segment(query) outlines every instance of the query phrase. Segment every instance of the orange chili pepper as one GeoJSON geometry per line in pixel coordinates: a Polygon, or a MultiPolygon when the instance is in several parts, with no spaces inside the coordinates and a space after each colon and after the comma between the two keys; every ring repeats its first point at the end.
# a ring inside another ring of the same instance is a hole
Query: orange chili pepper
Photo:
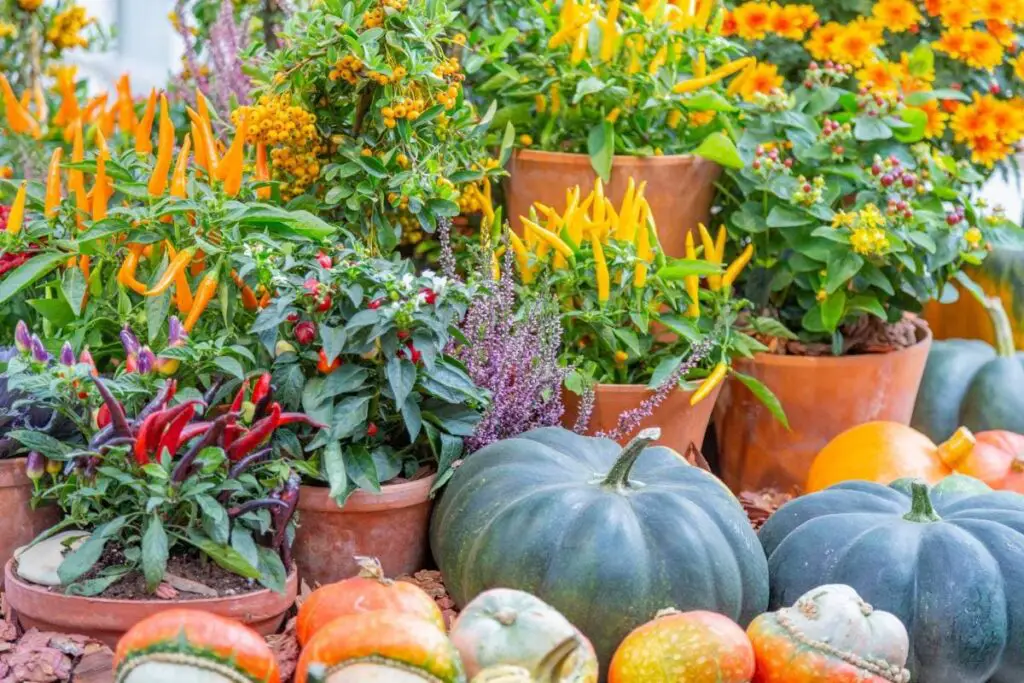
{"type": "Polygon", "coordinates": [[[201,249],[196,251],[192,264],[190,266],[190,275],[194,277],[202,273],[205,269],[205,254],[201,249]]]}
{"type": "Polygon", "coordinates": [[[216,293],[219,285],[216,267],[203,278],[195,293],[195,297],[192,308],[184,323],[184,327],[187,332],[191,333],[194,327],[216,293]]]}
{"type": "Polygon", "coordinates": [[[108,109],[100,112],[97,118],[96,124],[105,137],[112,137],[115,131],[117,106],[116,103],[108,109]]]}
{"type": "Polygon", "coordinates": [[[265,291],[261,297],[259,301],[259,308],[266,308],[270,304],[271,300],[271,295],[269,291],[265,291]]]}
{"type": "MultiPolygon", "coordinates": [[[[78,119],[81,115],[75,90],[72,67],[60,69],[57,76],[57,88],[61,97],[61,105],[53,121],[54,125],[61,126],[68,126],[78,119]]],[[[65,130],[65,140],[70,141],[68,134],[65,130]]]]}
{"type": "Polygon", "coordinates": [[[93,222],[102,220],[107,217],[108,201],[107,189],[108,181],[106,170],[106,156],[101,154],[97,159],[97,173],[92,190],[92,209],[91,214],[93,222]]]}
{"type": "Polygon", "coordinates": [[[255,310],[259,307],[259,303],[253,291],[238,274],[236,270],[231,270],[231,277],[234,282],[241,292],[243,305],[245,309],[250,311],[255,310]]]}
{"type": "Polygon", "coordinates": [[[89,123],[93,122],[98,112],[104,111],[108,95],[107,93],[103,93],[90,100],[82,114],[82,119],[85,123],[89,123]]]}
{"type": "Polygon", "coordinates": [[[214,144],[212,131],[198,114],[190,108],[186,108],[186,112],[194,126],[193,130],[194,140],[197,150],[202,149],[201,153],[197,152],[197,162],[201,157],[205,162],[205,169],[212,180],[218,177],[218,156],[214,144]]]}
{"type": "Polygon", "coordinates": [[[19,134],[28,134],[38,140],[42,135],[40,125],[27,109],[17,98],[9,82],[4,74],[0,73],[0,88],[2,92],[7,120],[12,131],[19,134]]]}
{"type": "Polygon", "coordinates": [[[91,270],[91,258],[87,255],[80,255],[78,262],[78,266],[83,275],[86,282],[88,282],[90,276],[91,270]]]}
{"type": "Polygon", "coordinates": [[[117,101],[118,125],[122,132],[128,134],[134,134],[137,123],[131,91],[130,78],[128,74],[124,73],[117,82],[116,87],[119,96],[117,101]]]}
{"type": "Polygon", "coordinates": [[[206,157],[206,151],[205,146],[202,142],[202,132],[200,128],[202,128],[193,122],[190,124],[191,132],[191,137],[195,144],[195,162],[197,166],[205,171],[208,171],[208,161],[206,157]]]}
{"type": "Polygon", "coordinates": [[[151,154],[153,150],[153,145],[151,135],[156,112],[157,96],[157,91],[155,87],[151,91],[141,120],[134,130],[135,140],[135,151],[140,155],[151,154]]]}
{"type": "Polygon", "coordinates": [[[246,117],[242,116],[230,148],[221,163],[220,167],[225,193],[230,197],[235,197],[241,189],[244,159],[244,146],[247,133],[246,117]]]}
{"type": "Polygon", "coordinates": [[[128,248],[128,253],[117,275],[117,282],[122,285],[140,294],[146,293],[147,286],[135,278],[135,273],[143,250],[143,246],[138,244],[131,244],[128,248]]]}
{"type": "Polygon", "coordinates": [[[186,134],[173,171],[170,189],[171,196],[183,199],[187,198],[187,169],[190,151],[191,151],[191,140],[190,135],[186,134]]]}
{"type": "Polygon", "coordinates": [[[167,268],[155,284],[143,294],[148,297],[160,295],[168,289],[176,280],[179,275],[183,273],[185,268],[192,262],[193,251],[190,247],[174,255],[167,268]]]}
{"type": "Polygon", "coordinates": [[[6,232],[13,234],[19,233],[23,227],[25,211],[27,182],[23,181],[20,185],[8,216],[7,221],[6,232]]]}
{"type": "MultiPolygon", "coordinates": [[[[271,180],[271,176],[269,170],[268,165],[266,144],[262,142],[257,143],[255,173],[255,180],[258,182],[266,182],[271,180]]],[[[271,198],[272,192],[270,186],[263,186],[256,189],[257,197],[262,200],[267,200],[271,198]]]]}
{"type": "Polygon", "coordinates": [[[197,87],[196,94],[197,109],[199,115],[207,128],[212,129],[209,101],[201,90],[197,87]]]}
{"type": "MultiPolygon", "coordinates": [[[[183,268],[176,273],[174,281],[175,291],[175,303],[180,313],[187,315],[191,310],[193,303],[193,298],[185,268],[183,268]]],[[[168,242],[168,253],[172,260],[175,258],[175,251],[172,245],[168,242]]]]}
{"type": "Polygon", "coordinates": [[[165,96],[161,94],[160,101],[161,110],[160,115],[159,135],[157,157],[152,175],[148,185],[148,191],[151,196],[161,196],[167,188],[168,177],[173,159],[174,137],[174,129],[169,114],[169,106],[165,96]]]}
{"type": "MultiPolygon", "coordinates": [[[[70,125],[73,131],[71,161],[75,163],[84,161],[84,145],[81,120],[76,120],[70,125]]],[[[80,191],[85,192],[84,171],[71,169],[68,175],[68,184],[69,192],[76,193],[80,191]]]]}
{"type": "Polygon", "coordinates": [[[62,197],[60,167],[63,151],[62,147],[56,147],[52,153],[48,168],[44,207],[44,217],[49,218],[55,217],[58,212],[62,197]]]}

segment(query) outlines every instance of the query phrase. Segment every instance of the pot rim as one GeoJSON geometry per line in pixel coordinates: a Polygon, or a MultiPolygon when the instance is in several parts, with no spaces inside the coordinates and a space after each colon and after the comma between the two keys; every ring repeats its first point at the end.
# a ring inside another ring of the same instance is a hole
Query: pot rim
{"type": "Polygon", "coordinates": [[[773,354],[760,352],[755,354],[753,358],[741,358],[736,361],[758,365],[785,366],[798,366],[817,365],[843,367],[870,364],[876,361],[868,359],[891,358],[899,358],[906,355],[919,353],[923,349],[926,354],[933,340],[933,334],[929,327],[923,327],[925,334],[914,345],[885,353],[861,354],[838,356],[806,356],[773,354]]]}
{"type": "MultiPolygon", "coordinates": [[[[615,394],[649,394],[657,391],[643,384],[626,384],[596,383],[596,393],[615,394]]],[[[672,393],[677,393],[689,395],[695,393],[696,389],[690,390],[678,386],[672,393]]]]}
{"type": "MultiPolygon", "coordinates": [[[[711,161],[691,153],[690,154],[653,156],[613,155],[613,170],[617,166],[633,166],[648,165],[652,166],[693,165],[701,164],[718,165],[711,161]]],[[[513,158],[525,161],[541,161],[552,164],[580,166],[584,159],[590,169],[589,156],[583,153],[561,152],[526,149],[520,149],[514,153],[513,158]]]]}
{"type": "Polygon", "coordinates": [[[294,563],[287,577],[283,595],[266,588],[245,593],[214,598],[203,598],[187,600],[173,600],[153,599],[133,600],[69,595],[51,590],[47,587],[24,581],[14,570],[15,558],[11,558],[4,567],[5,591],[9,599],[12,585],[18,590],[27,592],[43,597],[77,602],[100,606],[122,606],[131,605],[159,607],[164,610],[170,606],[184,607],[193,606],[201,607],[210,605],[252,600],[262,600],[269,596],[277,596],[279,600],[293,602],[298,584],[298,570],[294,563]]]}
{"type": "Polygon", "coordinates": [[[430,493],[438,474],[434,472],[427,476],[415,480],[393,484],[383,484],[379,493],[360,490],[353,493],[341,508],[329,495],[329,486],[301,485],[298,506],[299,511],[330,513],[376,512],[411,507],[430,500],[430,493]]]}

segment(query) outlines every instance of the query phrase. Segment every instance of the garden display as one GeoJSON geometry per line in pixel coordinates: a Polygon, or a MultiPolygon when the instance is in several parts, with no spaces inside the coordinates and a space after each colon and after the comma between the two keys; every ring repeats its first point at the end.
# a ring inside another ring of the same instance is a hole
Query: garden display
{"type": "Polygon", "coordinates": [[[184,51],[162,81],[129,62],[104,77],[83,58],[90,49],[118,61],[109,39],[132,26],[105,26],[74,0],[0,0],[0,503],[3,580],[0,681],[288,683],[598,683],[1005,682],[1023,680],[1024,402],[1017,289],[1024,232],[999,206],[978,199],[993,173],[1014,173],[1023,136],[1019,7],[994,2],[875,0],[857,5],[661,0],[213,0],[177,1],[146,30],[179,37],[184,51]]]}

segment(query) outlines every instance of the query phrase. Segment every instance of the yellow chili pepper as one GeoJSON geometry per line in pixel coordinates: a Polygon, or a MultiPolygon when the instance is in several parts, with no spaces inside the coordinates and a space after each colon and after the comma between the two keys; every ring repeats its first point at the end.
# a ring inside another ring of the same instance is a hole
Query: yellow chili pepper
{"type": "Polygon", "coordinates": [[[159,295],[166,291],[175,281],[178,276],[192,261],[194,250],[189,247],[176,254],[156,283],[143,294],[148,297],[159,295]]]}
{"type": "Polygon", "coordinates": [[[617,20],[620,9],[620,0],[610,0],[608,6],[603,26],[602,39],[600,51],[600,61],[607,62],[613,59],[616,53],[619,39],[619,30],[617,24],[617,20]]]}
{"type": "Polygon", "coordinates": [[[610,299],[610,276],[607,263],[599,236],[596,231],[592,231],[590,240],[595,262],[595,272],[599,303],[603,305],[610,299]]]}
{"type": "Polygon", "coordinates": [[[691,397],[690,405],[694,406],[709,396],[713,391],[724,379],[729,369],[728,363],[720,362],[705,379],[691,397]]]}
{"type": "Polygon", "coordinates": [[[561,110],[561,100],[560,89],[557,83],[551,86],[550,95],[551,106],[550,110],[552,115],[557,115],[561,110]]]}
{"type": "Polygon", "coordinates": [[[743,87],[743,85],[749,78],[752,74],[757,64],[751,64],[738,75],[730,84],[726,90],[726,95],[731,97],[737,95],[743,87]]]}
{"type": "Polygon", "coordinates": [[[191,149],[191,139],[189,134],[186,134],[173,171],[170,188],[170,192],[171,196],[183,199],[187,198],[187,168],[189,156],[191,149]]]}
{"type": "Polygon", "coordinates": [[[219,284],[216,268],[205,276],[197,288],[192,308],[183,325],[186,331],[191,333],[202,314],[204,312],[217,291],[219,284]]]}
{"type": "Polygon", "coordinates": [[[606,120],[611,123],[615,123],[618,119],[621,113],[621,109],[619,107],[616,107],[606,116],[606,120]]]}
{"type": "Polygon", "coordinates": [[[130,244],[128,247],[128,253],[117,275],[117,282],[127,288],[131,289],[137,293],[142,294],[147,291],[147,286],[135,278],[135,273],[141,256],[143,251],[143,246],[138,244],[130,244]]]}
{"type": "MultiPolygon", "coordinates": [[[[255,169],[255,180],[258,182],[266,182],[271,180],[271,176],[268,165],[266,144],[260,141],[257,145],[255,169]]],[[[272,192],[270,185],[257,188],[257,197],[262,200],[267,200],[271,198],[272,192]]]]}
{"type": "Polygon", "coordinates": [[[244,155],[244,147],[247,130],[246,117],[241,118],[232,143],[220,165],[220,171],[224,185],[224,191],[230,197],[236,197],[241,188],[243,175],[244,155]]]}
{"type": "Polygon", "coordinates": [[[61,178],[60,167],[63,151],[62,147],[56,147],[53,152],[48,166],[46,187],[45,191],[44,214],[45,218],[51,218],[57,215],[62,198],[61,178]]]}
{"type": "Polygon", "coordinates": [[[720,225],[715,242],[715,253],[718,263],[723,262],[727,237],[727,233],[724,225],[720,225]]]}
{"type": "Polygon", "coordinates": [[[153,145],[151,137],[153,124],[155,119],[157,99],[157,91],[154,87],[151,91],[141,120],[134,130],[135,144],[135,150],[140,155],[147,155],[152,153],[153,149],[153,145]]]}
{"type": "Polygon", "coordinates": [[[154,167],[148,186],[148,191],[151,196],[161,196],[167,190],[168,177],[173,161],[173,153],[175,133],[169,114],[169,106],[165,95],[160,96],[160,116],[157,158],[154,167]]]}
{"type": "Polygon", "coordinates": [[[534,222],[524,217],[520,217],[523,224],[533,230],[537,237],[565,258],[570,260],[574,258],[572,250],[562,239],[552,232],[541,227],[534,222]]]}
{"type": "Polygon", "coordinates": [[[652,76],[656,75],[661,67],[666,63],[668,55],[667,46],[664,45],[658,49],[648,66],[648,73],[652,76]]]}
{"type": "Polygon", "coordinates": [[[513,232],[510,232],[509,237],[511,246],[515,256],[522,281],[525,284],[530,284],[533,280],[534,274],[530,264],[529,253],[521,238],[513,232]]]}
{"type": "Polygon", "coordinates": [[[632,241],[631,239],[627,240],[626,234],[632,234],[633,227],[630,222],[633,215],[633,207],[636,191],[636,187],[634,178],[630,177],[627,182],[627,188],[619,212],[619,225],[615,235],[616,239],[624,241],[632,241]]]}
{"type": "Polygon", "coordinates": [[[19,233],[22,229],[24,221],[27,183],[23,181],[20,185],[8,216],[7,221],[6,232],[13,234],[19,233]]]}
{"type": "Polygon", "coordinates": [[[755,64],[757,60],[753,57],[744,57],[727,63],[711,72],[710,77],[726,78],[755,64]]]}
{"type": "Polygon", "coordinates": [[[754,247],[751,242],[744,250],[739,257],[730,264],[722,278],[722,285],[727,288],[732,286],[738,276],[743,269],[750,261],[753,255],[754,247]]]}
{"type": "Polygon", "coordinates": [[[635,243],[638,261],[634,269],[633,287],[639,289],[645,287],[648,274],[648,262],[652,258],[653,254],[650,243],[650,231],[646,221],[650,210],[645,201],[641,209],[641,220],[637,230],[635,243]]]}
{"type": "MultiPolygon", "coordinates": [[[[704,249],[704,259],[713,264],[721,264],[721,257],[718,255],[715,243],[710,234],[704,225],[701,222],[698,226],[699,232],[704,249]]],[[[717,275],[708,275],[708,287],[714,291],[718,291],[721,286],[721,276],[717,275]]]]}
{"type": "MultiPolygon", "coordinates": [[[[695,275],[691,275],[684,278],[685,288],[690,301],[687,312],[687,316],[695,319],[699,318],[700,313],[699,300],[699,276],[695,275]]],[[[695,245],[692,233],[688,233],[686,237],[685,250],[685,255],[688,260],[696,260],[696,252],[695,245]]]]}
{"type": "Polygon", "coordinates": [[[698,58],[694,68],[694,76],[697,78],[704,78],[707,74],[707,69],[706,54],[705,50],[701,49],[698,54],[698,58]]]}
{"type": "Polygon", "coordinates": [[[695,19],[695,26],[698,30],[703,31],[706,29],[716,0],[698,0],[698,8],[695,19]]]}
{"type": "Polygon", "coordinates": [[[586,55],[589,38],[589,26],[583,26],[577,34],[573,43],[573,47],[570,56],[570,64],[575,65],[581,63],[586,55]]]}

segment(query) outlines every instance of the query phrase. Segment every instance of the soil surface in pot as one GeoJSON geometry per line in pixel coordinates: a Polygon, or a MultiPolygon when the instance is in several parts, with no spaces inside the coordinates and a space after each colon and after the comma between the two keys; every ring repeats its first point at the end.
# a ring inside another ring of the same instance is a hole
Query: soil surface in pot
{"type": "MultiPolygon", "coordinates": [[[[927,323],[922,319],[914,317],[907,317],[895,323],[888,323],[870,315],[862,318],[855,323],[842,328],[843,342],[842,355],[857,355],[887,353],[910,347],[922,340],[926,336],[927,323]]],[[[833,355],[831,344],[819,343],[806,343],[802,341],[756,335],[769,349],[769,354],[817,357],[833,355]]]]}

